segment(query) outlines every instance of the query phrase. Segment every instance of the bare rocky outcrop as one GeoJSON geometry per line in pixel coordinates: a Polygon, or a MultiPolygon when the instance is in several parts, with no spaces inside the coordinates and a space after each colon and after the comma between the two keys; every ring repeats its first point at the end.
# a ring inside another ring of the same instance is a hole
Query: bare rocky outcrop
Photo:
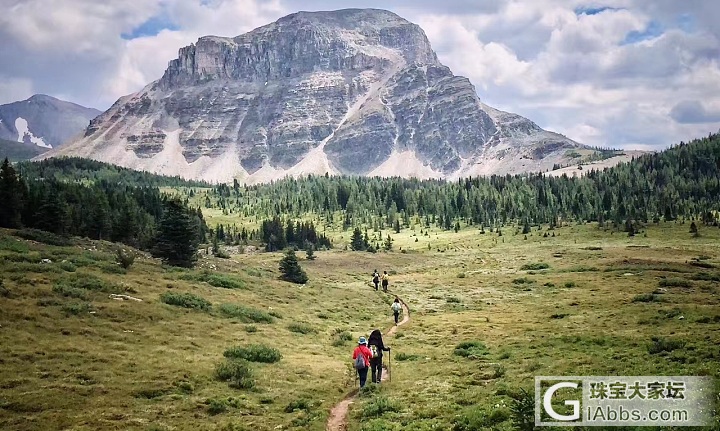
{"type": "Polygon", "coordinates": [[[373,9],[351,9],[329,12],[299,12],[235,38],[208,36],[191,45],[180,49],[178,58],[171,61],[163,76],[138,93],[121,98],[110,109],[92,121],[83,138],[69,146],[47,154],[83,156],[144,170],[212,181],[261,182],[286,176],[313,173],[451,178],[484,173],[509,173],[547,169],[564,161],[566,150],[581,146],[560,135],[543,130],[523,117],[498,111],[481,103],[472,84],[440,63],[422,29],[392,13],[373,9]]]}

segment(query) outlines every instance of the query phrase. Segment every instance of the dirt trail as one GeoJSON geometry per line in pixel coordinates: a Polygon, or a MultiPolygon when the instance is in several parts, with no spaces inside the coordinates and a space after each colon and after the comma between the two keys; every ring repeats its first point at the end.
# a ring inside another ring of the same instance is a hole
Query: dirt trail
{"type": "MultiPolygon", "coordinates": [[[[341,401],[331,409],[326,428],[326,431],[347,431],[347,416],[349,407],[355,400],[359,391],[357,388],[352,391],[341,401]]],[[[403,311],[403,318],[398,324],[390,328],[385,334],[386,337],[394,335],[398,327],[406,323],[410,320],[409,315],[409,310],[405,302],[401,300],[403,311]]],[[[389,374],[388,370],[385,368],[385,364],[383,364],[383,368],[382,381],[385,381],[389,374]]]]}

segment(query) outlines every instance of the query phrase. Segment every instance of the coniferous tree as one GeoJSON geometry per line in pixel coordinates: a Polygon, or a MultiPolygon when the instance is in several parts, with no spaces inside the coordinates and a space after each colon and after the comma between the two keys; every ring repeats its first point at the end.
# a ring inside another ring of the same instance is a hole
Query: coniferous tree
{"type": "Polygon", "coordinates": [[[153,256],[161,258],[167,265],[192,268],[197,260],[198,240],[198,234],[195,222],[184,205],[178,199],[169,199],[163,203],[164,210],[163,215],[158,227],[158,231],[155,241],[155,246],[153,250],[153,256]]]}
{"type": "Polygon", "coordinates": [[[351,240],[350,246],[352,250],[357,251],[365,251],[367,248],[367,244],[364,239],[361,231],[359,227],[355,227],[351,240]]]}
{"type": "Polygon", "coordinates": [[[306,252],[306,259],[311,260],[315,260],[316,258],[315,254],[314,253],[314,247],[312,243],[308,243],[305,248],[306,252]]]}
{"type": "Polygon", "coordinates": [[[288,249],[286,252],[284,257],[280,260],[279,268],[282,274],[280,278],[283,280],[299,284],[305,284],[308,280],[308,276],[298,263],[297,257],[293,249],[288,249]]]}
{"type": "Polygon", "coordinates": [[[0,169],[0,227],[13,228],[17,228],[21,227],[22,202],[23,190],[24,186],[13,167],[6,157],[0,169]]]}

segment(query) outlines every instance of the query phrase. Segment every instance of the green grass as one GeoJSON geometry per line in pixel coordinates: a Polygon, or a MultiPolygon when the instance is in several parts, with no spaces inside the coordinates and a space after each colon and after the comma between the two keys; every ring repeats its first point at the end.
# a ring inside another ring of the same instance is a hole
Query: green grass
{"type": "MultiPolygon", "coordinates": [[[[358,338],[378,327],[392,351],[384,361],[392,367],[392,381],[367,386],[350,409],[348,431],[375,430],[485,429],[512,430],[532,415],[533,396],[522,396],[536,375],[708,375],[720,380],[717,347],[720,343],[720,314],[717,309],[717,270],[690,264],[699,256],[712,256],[699,261],[718,264],[720,229],[703,229],[703,236],[693,239],[682,222],[653,224],[635,238],[590,224],[566,223],[555,228],[556,238],[514,236],[515,225],[502,226],[503,235],[478,233],[478,226],[464,226],[458,233],[425,226],[422,220],[396,234],[385,227],[383,235],[392,234],[395,251],[374,254],[343,251],[349,233],[340,229],[341,215],[333,222],[308,217],[337,243],[335,250],[318,252],[318,260],[302,263],[311,280],[301,287],[277,281],[280,253],[247,253],[228,260],[202,256],[197,270],[171,270],[140,253],[127,273],[110,273],[116,244],[72,238],[77,244],[56,246],[19,237],[0,229],[0,277],[7,292],[0,315],[0,404],[0,428],[27,431],[38,429],[116,429],[120,422],[125,430],[271,430],[282,429],[324,430],[329,410],[357,385],[348,360],[358,338]],[[389,306],[393,296],[372,291],[368,275],[374,269],[394,271],[389,288],[410,306],[411,321],[392,336],[386,333],[393,323],[389,306]],[[165,293],[195,295],[211,305],[208,311],[169,305],[158,299],[165,293]],[[239,357],[265,360],[265,353],[253,353],[249,347],[257,345],[282,353],[278,362],[252,362],[223,357],[226,349],[239,357]],[[209,283],[208,273],[243,282],[246,288],[220,288],[209,283]],[[548,262],[552,268],[531,275],[516,269],[524,262],[548,262]],[[108,298],[110,291],[129,294],[143,301],[119,301],[108,298]],[[691,288],[673,285],[659,286],[662,280],[685,280],[691,288]],[[585,250],[602,244],[602,251],[585,250]]],[[[244,220],[253,227],[249,216],[216,212],[224,221],[244,220]]]]}

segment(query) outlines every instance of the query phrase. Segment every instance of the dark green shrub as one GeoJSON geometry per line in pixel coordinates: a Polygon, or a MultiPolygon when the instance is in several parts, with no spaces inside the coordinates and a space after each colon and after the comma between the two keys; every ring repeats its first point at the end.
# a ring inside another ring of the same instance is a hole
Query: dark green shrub
{"type": "Polygon", "coordinates": [[[209,415],[215,415],[223,413],[227,411],[228,409],[227,403],[223,400],[213,399],[207,400],[208,410],[209,415]]]}
{"type": "Polygon", "coordinates": [[[236,318],[245,323],[273,323],[274,319],[271,315],[263,311],[242,305],[232,304],[221,304],[218,308],[221,315],[231,318],[236,318]]]}
{"type": "Polygon", "coordinates": [[[115,255],[115,259],[118,265],[122,268],[126,270],[130,268],[133,264],[136,258],[136,254],[121,248],[118,248],[115,255]]]}
{"type": "Polygon", "coordinates": [[[414,354],[407,354],[403,352],[402,352],[395,354],[395,359],[398,361],[413,361],[421,359],[420,355],[414,354]]]}
{"type": "Polygon", "coordinates": [[[217,287],[229,289],[245,289],[246,287],[245,282],[242,280],[229,275],[220,274],[216,274],[202,273],[198,278],[199,282],[200,281],[206,282],[212,286],[217,287]]]}
{"type": "Polygon", "coordinates": [[[67,297],[75,298],[83,300],[89,300],[88,295],[86,290],[72,287],[62,284],[56,284],[53,288],[53,292],[54,292],[62,296],[67,297]]]}
{"type": "Polygon", "coordinates": [[[364,418],[377,418],[388,412],[397,412],[401,411],[401,407],[399,403],[390,399],[385,396],[380,395],[371,400],[370,402],[366,403],[362,410],[361,415],[364,418]]]}
{"type": "Polygon", "coordinates": [[[512,399],[510,404],[511,420],[512,418],[513,428],[517,431],[535,431],[535,416],[534,412],[535,406],[534,394],[530,393],[524,389],[520,389],[518,393],[511,395],[512,399]]]}
{"type": "Polygon", "coordinates": [[[256,333],[258,330],[256,326],[254,325],[249,325],[245,326],[245,331],[248,333],[256,333]]]}
{"type": "Polygon", "coordinates": [[[564,287],[567,288],[572,288],[576,287],[576,283],[571,281],[564,283],[564,287]]]}
{"type": "Polygon", "coordinates": [[[64,286],[69,288],[82,289],[95,292],[114,293],[119,293],[122,289],[114,283],[103,280],[91,274],[84,274],[72,273],[74,274],[69,274],[61,278],[56,282],[55,286],[64,286]]]}
{"type": "Polygon", "coordinates": [[[314,334],[318,332],[314,328],[307,324],[303,323],[299,323],[295,322],[288,325],[288,329],[292,332],[303,334],[314,334]]]}
{"type": "Polygon", "coordinates": [[[716,265],[713,264],[708,262],[698,261],[692,261],[691,260],[690,265],[698,267],[703,268],[709,269],[716,268],[716,265]]]}
{"type": "Polygon", "coordinates": [[[92,310],[91,304],[86,302],[80,303],[70,303],[62,305],[62,310],[69,315],[77,315],[81,314],[86,313],[92,310]]]}
{"type": "Polygon", "coordinates": [[[59,268],[67,272],[74,272],[78,269],[77,268],[72,262],[67,261],[63,261],[58,264],[59,268]]]}
{"type": "Polygon", "coordinates": [[[657,295],[652,293],[647,293],[643,294],[639,294],[634,297],[633,296],[632,302],[641,302],[645,303],[654,302],[661,302],[661,298],[657,295]]]}
{"type": "Polygon", "coordinates": [[[521,278],[513,279],[512,282],[514,284],[520,285],[525,284],[531,284],[535,283],[535,280],[530,279],[526,277],[521,278]]]}
{"type": "Polygon", "coordinates": [[[256,344],[258,345],[251,345],[244,347],[240,347],[238,346],[227,349],[223,354],[226,358],[235,359],[243,359],[250,362],[273,363],[280,361],[282,357],[282,355],[279,350],[268,346],[256,344]]]}
{"type": "Polygon", "coordinates": [[[453,354],[459,356],[472,359],[477,359],[487,355],[489,351],[486,346],[482,342],[478,341],[465,341],[458,344],[454,350],[453,354]]]}
{"type": "Polygon", "coordinates": [[[60,236],[53,233],[35,229],[23,229],[15,232],[16,236],[29,240],[35,241],[50,245],[59,246],[68,246],[75,245],[76,241],[69,237],[60,236]]]}
{"type": "Polygon", "coordinates": [[[686,279],[676,278],[668,278],[659,280],[659,287],[680,287],[687,288],[692,287],[692,283],[686,279]]]}
{"type": "Polygon", "coordinates": [[[291,401],[284,409],[284,413],[291,413],[297,411],[305,411],[309,412],[313,407],[313,402],[305,398],[301,398],[296,400],[291,401]]]}
{"type": "Polygon", "coordinates": [[[699,273],[693,274],[691,278],[694,280],[703,281],[711,281],[720,282],[720,273],[713,273],[701,272],[699,273]]]}
{"type": "Polygon", "coordinates": [[[215,371],[215,375],[216,379],[226,382],[232,387],[240,389],[249,389],[255,386],[252,370],[248,362],[243,360],[227,360],[218,364],[215,371]]]}
{"type": "Polygon", "coordinates": [[[686,342],[679,340],[671,340],[658,337],[651,337],[652,344],[648,348],[648,352],[651,354],[657,354],[665,352],[671,352],[675,350],[684,348],[686,342]]]}
{"type": "Polygon", "coordinates": [[[542,263],[531,263],[525,264],[519,269],[524,270],[541,270],[550,268],[550,265],[546,263],[540,262],[542,263]]]}
{"type": "Polygon", "coordinates": [[[494,429],[495,426],[510,419],[511,414],[509,410],[505,408],[499,408],[491,410],[489,414],[482,409],[476,408],[467,411],[456,418],[453,424],[452,431],[472,431],[490,429],[494,429]]]}
{"type": "Polygon", "coordinates": [[[189,309],[196,309],[206,311],[211,309],[211,303],[205,299],[197,295],[190,293],[178,293],[166,292],[160,295],[160,300],[166,304],[189,309]]]}

